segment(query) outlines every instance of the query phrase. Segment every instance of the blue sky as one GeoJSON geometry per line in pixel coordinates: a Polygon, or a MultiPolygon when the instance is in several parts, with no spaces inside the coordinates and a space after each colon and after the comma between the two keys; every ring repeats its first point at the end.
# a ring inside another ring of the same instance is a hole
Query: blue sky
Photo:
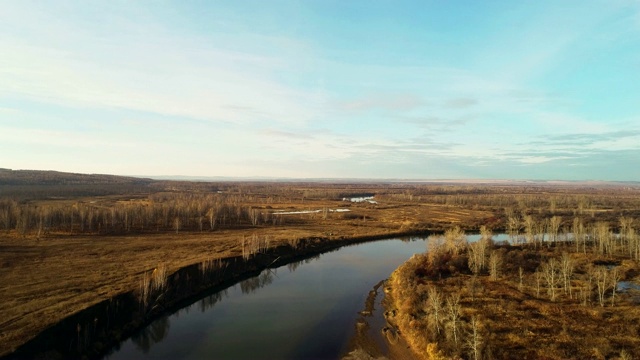
{"type": "Polygon", "coordinates": [[[640,180],[640,0],[554,1],[327,1],[0,1],[0,167],[130,175],[252,176],[317,178],[500,179],[640,180]]]}

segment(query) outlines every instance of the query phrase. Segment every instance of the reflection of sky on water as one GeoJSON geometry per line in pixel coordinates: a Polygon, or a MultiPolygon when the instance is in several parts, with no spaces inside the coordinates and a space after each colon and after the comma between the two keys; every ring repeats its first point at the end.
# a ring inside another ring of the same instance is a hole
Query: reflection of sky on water
{"type": "Polygon", "coordinates": [[[159,319],[130,340],[123,343],[119,351],[111,355],[109,359],[149,358],[186,359],[217,358],[239,359],[330,358],[339,357],[352,333],[355,321],[369,291],[379,281],[388,277],[393,270],[415,253],[425,252],[425,241],[388,240],[350,246],[307,260],[272,270],[266,270],[258,276],[231,287],[223,292],[209,296],[169,316],[159,319]]]}

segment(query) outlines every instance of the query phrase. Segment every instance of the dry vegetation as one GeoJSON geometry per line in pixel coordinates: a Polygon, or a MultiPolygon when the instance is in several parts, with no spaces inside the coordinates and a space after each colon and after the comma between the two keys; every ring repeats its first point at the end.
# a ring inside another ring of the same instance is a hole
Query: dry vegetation
{"type": "MultiPolygon", "coordinates": [[[[605,223],[600,222],[567,238],[521,237],[530,241],[516,245],[492,243],[490,231],[483,227],[481,240],[468,244],[465,235],[456,228],[446,231],[444,236],[429,236],[429,252],[415,256],[394,272],[389,283],[394,306],[387,314],[401,330],[417,354],[426,359],[454,358],[475,359],[632,359],[640,356],[640,319],[639,294],[634,290],[620,291],[620,281],[637,280],[640,270],[638,255],[640,240],[631,218],[624,217],[619,220],[619,232],[614,234],[605,223]]],[[[550,220],[545,229],[553,231],[554,226],[550,220]]],[[[514,237],[520,238],[520,228],[515,228],[514,237]]],[[[574,224],[578,227],[581,221],[578,217],[574,224]]]]}
{"type": "Polygon", "coordinates": [[[0,170],[0,355],[7,354],[45,329],[74,313],[119,294],[134,291],[143,294],[161,284],[163,278],[188,265],[214,266],[216,259],[239,257],[249,258],[267,248],[288,247],[293,253],[308,240],[331,243],[343,240],[438,232],[457,225],[466,230],[479,230],[482,225],[495,230],[506,229],[516,217],[523,237],[526,215],[537,222],[555,217],[558,224],[558,236],[571,231],[573,217],[580,216],[585,232],[598,222],[610,222],[608,229],[615,230],[620,216],[640,217],[640,191],[635,187],[526,184],[463,185],[459,184],[370,183],[179,182],[106,176],[0,170]],[[343,197],[374,196],[377,203],[344,201],[343,197]]]}

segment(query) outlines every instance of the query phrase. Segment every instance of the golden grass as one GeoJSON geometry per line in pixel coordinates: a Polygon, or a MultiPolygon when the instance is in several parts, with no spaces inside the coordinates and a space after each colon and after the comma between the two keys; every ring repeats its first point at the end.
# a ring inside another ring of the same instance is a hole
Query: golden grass
{"type": "MultiPolygon", "coordinates": [[[[274,204],[273,208],[293,211],[328,207],[332,208],[349,207],[350,213],[330,213],[325,221],[320,214],[291,215],[290,219],[304,220],[281,226],[227,229],[210,232],[190,232],[112,236],[81,235],[73,236],[53,234],[37,241],[36,236],[23,238],[13,233],[0,234],[0,343],[0,355],[8,353],[41,331],[66,317],[99,302],[129,291],[140,289],[143,273],[152,276],[151,285],[160,284],[162,278],[182,267],[207,261],[242,255],[241,239],[269,239],[269,247],[284,245],[294,248],[299,246],[300,239],[313,238],[336,240],[343,238],[392,235],[427,228],[440,229],[447,225],[434,222],[420,222],[449,209],[438,206],[423,207],[416,205],[407,205],[413,219],[407,222],[394,208],[387,209],[365,204],[354,204],[337,201],[307,201],[303,204],[289,203],[274,204]]],[[[486,213],[479,212],[472,215],[482,218],[486,213]]],[[[456,218],[457,222],[465,222],[468,218],[456,218]]]]}
{"type": "MultiPolygon", "coordinates": [[[[609,301],[605,307],[600,307],[594,293],[588,306],[581,305],[580,300],[570,296],[558,288],[558,300],[551,302],[545,291],[538,299],[535,295],[532,272],[525,273],[525,286],[519,291],[517,271],[506,272],[498,281],[491,281],[488,275],[478,276],[481,290],[472,297],[467,286],[472,276],[465,267],[457,266],[450,276],[420,276],[425,273],[419,269],[430,265],[426,255],[419,255],[411,259],[395,271],[390,279],[391,293],[397,313],[396,319],[409,344],[420,357],[426,359],[437,358],[433,349],[444,352],[448,357],[471,358],[469,351],[462,342],[454,343],[450,337],[435,332],[429,308],[424,306],[428,287],[436,287],[443,297],[459,293],[464,328],[463,336],[469,336],[469,322],[476,316],[482,324],[483,357],[498,359],[580,359],[617,358],[622,353],[633,358],[640,356],[640,307],[629,294],[620,293],[613,307],[609,301]]],[[[518,268],[514,262],[526,255],[538,254],[541,258],[560,257],[560,253],[567,249],[538,249],[523,247],[505,247],[505,268],[518,268]]],[[[576,274],[572,281],[573,287],[582,286],[588,265],[600,258],[590,254],[571,254],[577,263],[576,274]]],[[[610,259],[619,261],[629,274],[638,274],[640,266],[636,263],[620,259],[610,259]]],[[[610,289],[606,298],[610,299],[610,289]]],[[[456,263],[453,257],[449,262],[456,263]]],[[[447,325],[444,319],[443,328],[447,325]]]]}

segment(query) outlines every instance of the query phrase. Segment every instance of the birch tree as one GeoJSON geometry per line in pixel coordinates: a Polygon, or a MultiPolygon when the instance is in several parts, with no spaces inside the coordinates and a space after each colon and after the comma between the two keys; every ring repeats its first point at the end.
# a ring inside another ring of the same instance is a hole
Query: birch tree
{"type": "Polygon", "coordinates": [[[560,268],[563,285],[564,293],[567,294],[567,291],[571,297],[571,279],[573,275],[574,269],[574,262],[569,254],[565,252],[562,255],[560,263],[560,268]]]}
{"type": "Polygon", "coordinates": [[[544,276],[547,286],[547,290],[551,301],[555,301],[556,297],[556,287],[558,282],[559,274],[559,269],[558,262],[552,258],[547,262],[542,265],[542,272],[544,276]]]}
{"type": "Polygon", "coordinates": [[[442,298],[438,290],[435,286],[431,286],[428,290],[427,307],[432,318],[432,326],[435,330],[436,334],[440,334],[441,327],[440,326],[441,322],[442,302],[442,298]]]}
{"type": "Polygon", "coordinates": [[[493,251],[490,253],[489,260],[489,265],[490,277],[492,281],[496,281],[498,278],[500,274],[503,262],[502,254],[497,251],[493,251]]]}
{"type": "Polygon", "coordinates": [[[469,358],[475,360],[480,360],[482,357],[481,351],[483,343],[483,338],[481,334],[480,323],[477,317],[473,316],[469,324],[469,331],[466,342],[466,346],[469,351],[469,358]]]}
{"type": "Polygon", "coordinates": [[[558,240],[557,239],[562,219],[560,216],[553,216],[549,221],[549,225],[548,229],[550,238],[550,241],[554,242],[558,240]]]}
{"type": "Polygon", "coordinates": [[[447,313],[447,323],[449,331],[448,332],[449,336],[453,338],[454,343],[457,347],[459,339],[460,314],[461,307],[459,303],[460,301],[460,295],[456,293],[451,295],[447,299],[446,303],[447,313]]]}

